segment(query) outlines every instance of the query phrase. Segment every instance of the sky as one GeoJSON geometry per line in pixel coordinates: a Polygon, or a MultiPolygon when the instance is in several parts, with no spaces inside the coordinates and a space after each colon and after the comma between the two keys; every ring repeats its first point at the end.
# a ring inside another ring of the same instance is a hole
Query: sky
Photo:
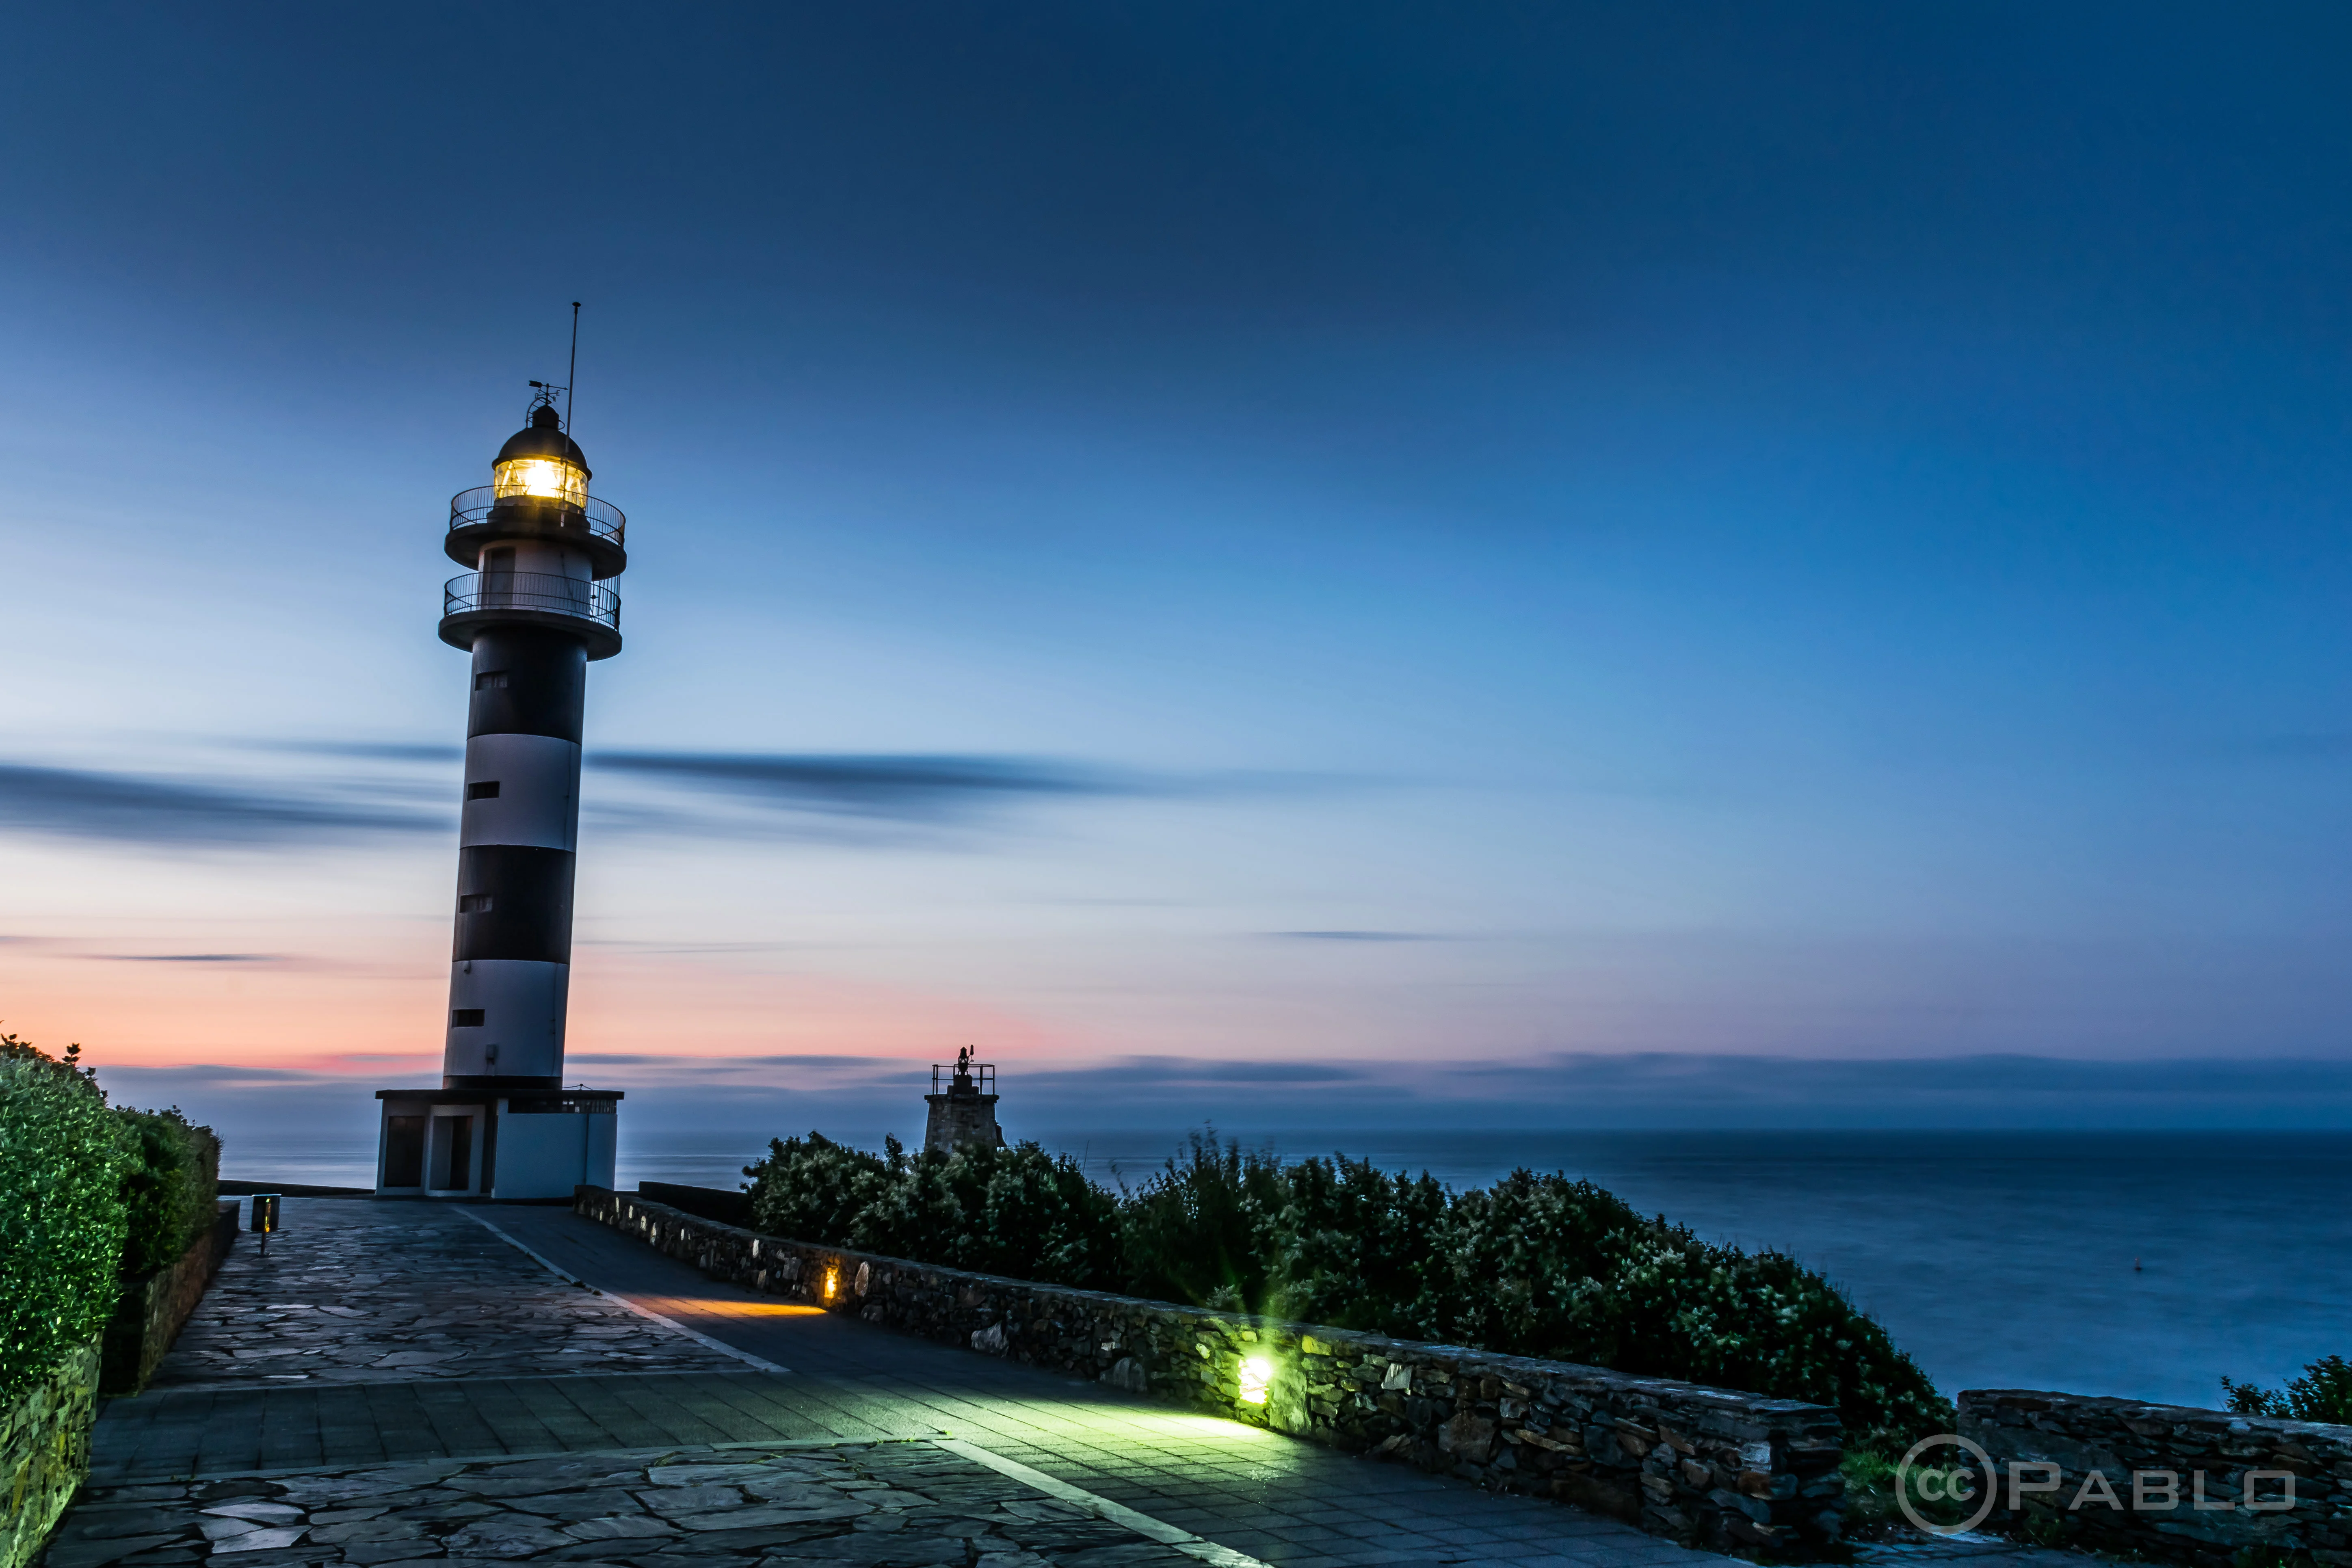
{"type": "Polygon", "coordinates": [[[582,321],[574,433],[631,531],[621,655],[592,673],[569,1070],[630,1091],[646,1127],[918,1126],[929,1066],[969,1043],[1002,1068],[1007,1125],[1391,1126],[2352,1125],[2347,493],[2352,493],[2352,18],[2333,5],[1231,5],[16,7],[0,25],[0,552],[10,584],[0,717],[0,1028],[85,1051],[121,1095],[247,1126],[262,1112],[365,1139],[375,1086],[432,1080],[441,1043],[467,664],[436,637],[446,497],[477,484],[582,321]]]}

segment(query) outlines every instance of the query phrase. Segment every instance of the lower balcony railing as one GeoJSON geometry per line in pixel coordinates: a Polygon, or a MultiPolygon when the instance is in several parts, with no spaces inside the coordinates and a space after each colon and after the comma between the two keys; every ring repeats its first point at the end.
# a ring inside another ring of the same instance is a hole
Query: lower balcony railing
{"type": "Polygon", "coordinates": [[[617,631],[620,605],[618,592],[605,584],[556,574],[494,571],[460,574],[445,584],[444,616],[481,611],[524,610],[574,616],[593,621],[617,631]]]}

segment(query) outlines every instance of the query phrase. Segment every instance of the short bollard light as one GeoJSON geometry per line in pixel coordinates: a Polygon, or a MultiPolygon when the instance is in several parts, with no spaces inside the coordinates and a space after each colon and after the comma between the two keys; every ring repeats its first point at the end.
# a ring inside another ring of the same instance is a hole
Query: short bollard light
{"type": "Polygon", "coordinates": [[[1241,1361],[1238,1376],[1238,1397],[1241,1403],[1262,1405],[1266,1403],[1274,1368],[1271,1359],[1262,1355],[1253,1355],[1241,1361]]]}
{"type": "Polygon", "coordinates": [[[280,1194],[254,1194],[251,1199],[250,1230],[261,1236],[261,1253],[266,1258],[268,1237],[280,1229],[280,1194]]]}
{"type": "Polygon", "coordinates": [[[825,1300],[831,1301],[836,1293],[838,1279],[837,1269],[828,1268],[824,1276],[823,1287],[823,1294],[825,1300]]]}

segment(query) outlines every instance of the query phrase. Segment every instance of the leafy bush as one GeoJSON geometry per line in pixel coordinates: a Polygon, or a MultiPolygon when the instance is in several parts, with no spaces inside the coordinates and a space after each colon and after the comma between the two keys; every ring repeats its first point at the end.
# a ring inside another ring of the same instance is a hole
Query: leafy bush
{"type": "Polygon", "coordinates": [[[1269,1311],[1268,1278],[1279,1247],[1279,1217],[1286,1195],[1280,1163],[1270,1152],[1244,1151],[1233,1141],[1220,1146],[1211,1130],[1189,1135],[1188,1146],[1127,1198],[1119,1218],[1128,1290],[1140,1296],[1229,1310],[1269,1311]]]}
{"type": "Polygon", "coordinates": [[[2306,1364],[2304,1376],[2290,1381],[2283,1391],[2270,1392],[2250,1384],[2238,1384],[2225,1376],[2221,1380],[2230,1410],[2237,1413],[2297,1420],[2352,1426],[2352,1366],[2342,1356],[2328,1356],[2306,1364]]]}
{"type": "MultiPolygon", "coordinates": [[[[1522,1169],[1487,1189],[1473,1189],[1455,1197],[1440,1237],[1445,1272],[1435,1283],[1444,1298],[1432,1306],[1449,1341],[1519,1353],[1615,1367],[1626,1361],[1627,1334],[1655,1316],[1622,1300],[1622,1279],[1662,1244],[1671,1252],[1675,1233],[1655,1234],[1629,1206],[1601,1188],[1559,1175],[1538,1177],[1522,1169]]],[[[1622,1370],[1650,1372],[1655,1368],[1627,1364],[1622,1370]]]]}
{"type": "Polygon", "coordinates": [[[172,1265],[215,1220],[218,1194],[219,1141],[209,1128],[191,1125],[175,1106],[162,1112],[121,1109],[116,1111],[136,1137],[139,1163],[124,1183],[128,1231],[121,1266],[124,1278],[134,1278],[172,1265]]]}
{"type": "Polygon", "coordinates": [[[907,1165],[903,1149],[894,1137],[886,1142],[886,1158],[843,1146],[813,1131],[806,1139],[772,1140],[769,1157],[743,1170],[753,1181],[749,1189],[755,1226],[767,1233],[824,1246],[856,1247],[860,1218],[883,1202],[907,1165]]]}
{"type": "Polygon", "coordinates": [[[78,1046],[58,1061],[11,1036],[0,1036],[0,1400],[11,1399],[70,1351],[96,1335],[113,1308],[127,1226],[121,1184],[136,1166],[135,1138],[122,1120],[109,1110],[89,1072],[79,1068],[78,1046]]]}
{"type": "Polygon", "coordinates": [[[1684,1232],[1679,1247],[1659,1250],[1618,1278],[1622,1299],[1642,1308],[1615,1367],[1830,1405],[1840,1411],[1851,1445],[1897,1453],[1919,1436],[1951,1428],[1955,1413],[1913,1361],[1894,1346],[1885,1331],[1819,1274],[1780,1253],[1755,1254],[1699,1243],[1684,1232]]]}
{"type": "Polygon", "coordinates": [[[1593,1184],[1520,1170],[1489,1187],[1455,1194],[1428,1175],[1391,1174],[1343,1155],[1283,1163],[1269,1151],[1249,1151],[1202,1131],[1137,1187],[1116,1197],[1093,1185],[1074,1162],[1030,1145],[909,1158],[893,1139],[880,1158],[812,1135],[772,1143],[769,1159],[747,1168],[757,1225],[773,1234],[957,1268],[1615,1369],[1823,1403],[1841,1412],[1853,1447],[1899,1453],[1915,1437],[1950,1427],[1952,1411],[1913,1362],[1824,1278],[1785,1256],[1711,1245],[1661,1217],[1645,1217],[1593,1184]]]}
{"type": "Polygon", "coordinates": [[[1274,1246],[1265,1310],[1275,1315],[1411,1340],[1443,1339],[1452,1331],[1444,1308],[1453,1285],[1444,1248],[1453,1195],[1431,1176],[1389,1175],[1370,1163],[1340,1156],[1305,1159],[1283,1169],[1283,1203],[1272,1232],[1274,1246]]]}
{"type": "Polygon", "coordinates": [[[908,1156],[894,1137],[881,1157],[840,1145],[813,1131],[806,1140],[772,1141],[769,1158],[747,1168],[755,1225],[772,1234],[974,1271],[1089,1289],[1115,1289],[1118,1285],[1117,1200],[1087,1179],[1076,1160],[1048,1155],[1034,1142],[1013,1148],[966,1148],[948,1156],[908,1156]]]}
{"type": "Polygon", "coordinates": [[[945,1157],[927,1153],[904,1163],[890,1191],[856,1228],[859,1247],[947,1267],[1087,1289],[1115,1289],[1118,1287],[1117,1200],[1087,1179],[1076,1160],[1046,1154],[1034,1142],[1010,1148],[968,1147],[945,1157]]]}

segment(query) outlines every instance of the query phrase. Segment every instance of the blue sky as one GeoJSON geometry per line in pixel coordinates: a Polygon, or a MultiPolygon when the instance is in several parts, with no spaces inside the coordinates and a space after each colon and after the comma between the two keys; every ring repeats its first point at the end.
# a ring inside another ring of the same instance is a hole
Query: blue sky
{"type": "MultiPolygon", "coordinates": [[[[1741,1061],[2173,1060],[2192,1087],[2258,1060],[2331,1064],[2264,1095],[2179,1090],[2168,1118],[2343,1124],[2347,926],[2346,447],[2352,401],[2352,117],[2335,79],[2348,26],[2334,7],[1919,6],[579,7],[555,14],[90,6],[13,16],[0,55],[0,535],[13,579],[0,799],[0,1022],[215,1097],[226,1068],[317,1085],[429,1075],[438,1048],[463,661],[434,639],[442,510],[521,419],[527,378],[561,378],[569,300],[584,300],[577,435],[633,531],[623,656],[594,671],[572,1050],[630,1083],[879,1093],[968,1039],[1046,1088],[1148,1058],[1205,1115],[1321,1116],[1335,1071],[1361,1075],[1364,1118],[1502,1115],[1493,1071],[1620,1056],[1708,1067],[1706,1089],[1634,1095],[1638,1118],[1732,1094],[1741,1061]]],[[[1756,1118],[1841,1124],[1933,1115],[1841,1068],[1756,1118]]],[[[2144,1121],[2113,1079],[2053,1068],[2045,1118],[2144,1121]]]]}

